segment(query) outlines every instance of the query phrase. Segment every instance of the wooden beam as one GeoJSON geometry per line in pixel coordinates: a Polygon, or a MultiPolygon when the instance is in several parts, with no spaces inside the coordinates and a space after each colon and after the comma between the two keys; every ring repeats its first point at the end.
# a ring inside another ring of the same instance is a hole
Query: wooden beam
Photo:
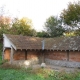
{"type": "Polygon", "coordinates": [[[11,47],[11,51],[10,58],[10,62],[12,65],[13,59],[14,50],[13,47],[11,47]]]}
{"type": "Polygon", "coordinates": [[[5,48],[3,46],[2,58],[3,61],[4,59],[4,52],[5,48]]]}
{"type": "Polygon", "coordinates": [[[46,62],[45,61],[44,52],[46,51],[42,50],[42,63],[46,62]]]}
{"type": "Polygon", "coordinates": [[[25,60],[27,60],[27,51],[25,49],[25,60]]]}
{"type": "Polygon", "coordinates": [[[3,49],[2,56],[2,60],[4,60],[4,49],[5,51],[4,42],[4,36],[3,39],[3,49]]]}
{"type": "Polygon", "coordinates": [[[67,50],[67,61],[69,61],[69,50],[67,50]]]}

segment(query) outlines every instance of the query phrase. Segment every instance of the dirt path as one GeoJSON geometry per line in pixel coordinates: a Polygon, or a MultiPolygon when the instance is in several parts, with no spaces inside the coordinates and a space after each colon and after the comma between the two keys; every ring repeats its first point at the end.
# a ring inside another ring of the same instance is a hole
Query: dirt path
{"type": "MultiPolygon", "coordinates": [[[[74,72],[77,71],[75,72],[80,71],[80,69],[78,68],[74,68],[64,67],[51,65],[46,65],[45,69],[46,68],[51,69],[57,71],[63,71],[70,72],[74,72]]],[[[40,64],[38,64],[36,65],[31,66],[35,69],[40,68],[41,68],[40,64]]]]}
{"type": "MultiPolygon", "coordinates": [[[[70,72],[74,72],[77,71],[75,72],[79,71],[80,73],[80,69],[78,68],[76,68],[64,67],[52,65],[46,65],[46,67],[44,68],[51,69],[57,71],[63,71],[70,72]]],[[[33,65],[33,64],[30,66],[29,67],[33,67],[31,68],[36,69],[41,68],[41,64],[37,64],[33,65]]],[[[23,66],[26,68],[29,68],[27,66],[23,66]]],[[[22,61],[21,65],[23,63],[22,61]]],[[[17,65],[19,64],[14,64],[17,65]]]]}

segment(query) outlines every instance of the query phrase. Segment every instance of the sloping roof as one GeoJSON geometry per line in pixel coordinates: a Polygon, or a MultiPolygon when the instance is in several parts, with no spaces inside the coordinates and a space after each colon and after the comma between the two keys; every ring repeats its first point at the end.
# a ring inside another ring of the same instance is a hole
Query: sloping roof
{"type": "Polygon", "coordinates": [[[36,37],[25,36],[19,35],[15,35],[5,34],[8,39],[16,46],[16,49],[41,49],[41,44],[42,38],[36,38],[38,37],[34,38],[36,37]]]}
{"type": "MultiPolygon", "coordinates": [[[[80,50],[80,36],[77,36],[73,37],[65,37],[51,38],[44,38],[44,40],[45,44],[44,49],[51,50],[80,50]]],[[[25,50],[30,49],[42,49],[42,42],[43,38],[33,37],[28,36],[16,35],[5,34],[8,39],[15,45],[17,49],[27,49],[25,50]]]]}
{"type": "Polygon", "coordinates": [[[76,36],[74,37],[61,37],[49,39],[46,39],[46,46],[49,46],[46,48],[51,47],[51,49],[56,50],[80,50],[80,36],[76,36]]]}

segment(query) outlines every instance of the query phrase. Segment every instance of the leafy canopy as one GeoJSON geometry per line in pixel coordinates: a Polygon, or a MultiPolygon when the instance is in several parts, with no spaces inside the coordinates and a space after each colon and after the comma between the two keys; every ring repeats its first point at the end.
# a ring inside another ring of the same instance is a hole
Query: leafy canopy
{"type": "Polygon", "coordinates": [[[1,15],[0,18],[0,39],[2,39],[3,33],[8,33],[10,28],[11,18],[6,16],[1,15]]]}
{"type": "Polygon", "coordinates": [[[55,37],[63,35],[64,30],[65,31],[62,27],[62,21],[56,17],[52,16],[51,16],[46,20],[45,25],[45,29],[47,33],[48,33],[50,37],[55,37]]]}
{"type": "Polygon", "coordinates": [[[20,19],[16,18],[13,20],[13,22],[12,26],[10,30],[11,30],[11,34],[18,34],[19,36],[19,34],[24,35],[32,36],[32,35],[36,33],[37,32],[33,29],[32,28],[32,21],[29,19],[25,17],[23,17],[23,18],[19,20],[20,19]],[[14,32],[15,32],[16,33],[14,33],[14,32]]]}
{"type": "Polygon", "coordinates": [[[72,25],[74,23],[80,22],[80,1],[72,3],[71,2],[69,3],[67,9],[64,9],[61,14],[61,17],[65,24],[70,25],[72,25]]]}

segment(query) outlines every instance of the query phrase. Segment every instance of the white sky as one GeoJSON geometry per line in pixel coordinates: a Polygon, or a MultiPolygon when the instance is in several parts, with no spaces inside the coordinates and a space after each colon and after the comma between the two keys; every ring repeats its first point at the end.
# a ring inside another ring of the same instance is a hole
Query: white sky
{"type": "Polygon", "coordinates": [[[10,16],[22,18],[23,17],[27,17],[31,19],[33,23],[34,28],[38,31],[42,30],[43,28],[44,23],[46,20],[48,18],[53,15],[56,16],[54,15],[58,16],[64,8],[66,8],[69,2],[79,1],[77,0],[0,0],[0,7],[4,5],[4,7],[7,15],[8,14],[9,15],[10,13],[10,16]]]}

